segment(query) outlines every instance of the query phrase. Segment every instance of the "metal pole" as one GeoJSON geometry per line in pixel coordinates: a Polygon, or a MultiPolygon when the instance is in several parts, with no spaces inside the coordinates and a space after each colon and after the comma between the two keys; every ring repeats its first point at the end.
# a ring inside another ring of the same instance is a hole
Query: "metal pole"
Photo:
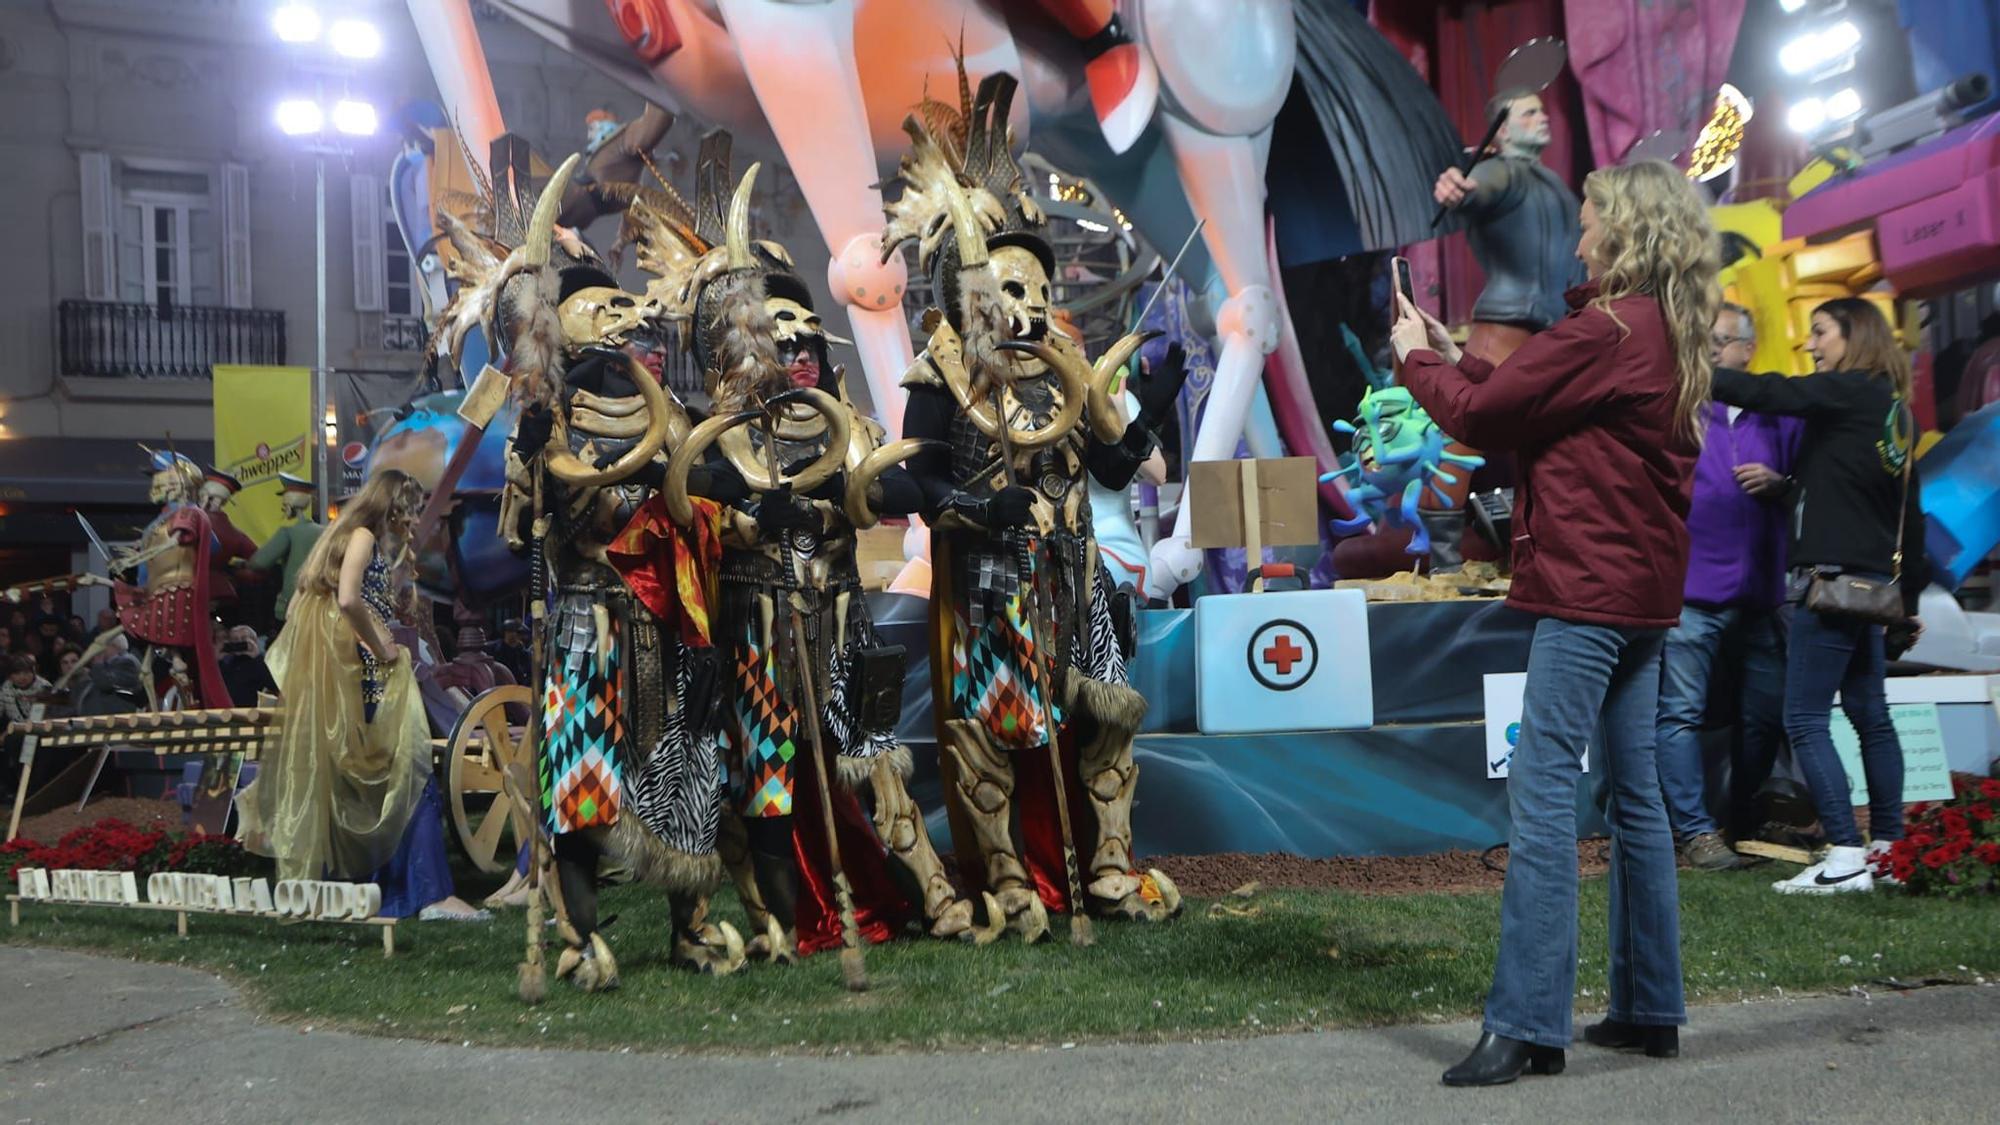
{"type": "Polygon", "coordinates": [[[317,509],[322,523],[327,519],[330,503],[328,440],[324,427],[328,406],[328,317],[327,294],[328,278],[326,200],[326,158],[324,152],[315,153],[316,173],[316,353],[314,369],[314,405],[309,433],[315,449],[314,470],[317,509]]]}

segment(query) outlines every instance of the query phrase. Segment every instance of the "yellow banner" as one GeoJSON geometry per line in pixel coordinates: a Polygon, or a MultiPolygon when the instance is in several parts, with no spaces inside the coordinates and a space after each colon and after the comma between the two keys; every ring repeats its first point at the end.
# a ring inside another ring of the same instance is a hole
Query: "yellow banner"
{"type": "Polygon", "coordinates": [[[225,509],[235,526],[254,540],[262,543],[280,526],[282,513],[277,473],[308,479],[312,478],[313,379],[310,368],[295,367],[218,365],[213,368],[215,466],[237,478],[243,487],[225,509]]]}

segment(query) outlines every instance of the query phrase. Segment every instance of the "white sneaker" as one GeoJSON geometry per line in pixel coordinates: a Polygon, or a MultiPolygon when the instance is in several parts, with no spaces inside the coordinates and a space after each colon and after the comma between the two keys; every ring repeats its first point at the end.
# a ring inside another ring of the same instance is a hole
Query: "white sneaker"
{"type": "Polygon", "coordinates": [[[1773,889],[1783,894],[1827,894],[1873,891],[1873,880],[1862,847],[1832,847],[1822,860],[1790,879],[1772,883],[1773,889]]]}
{"type": "Polygon", "coordinates": [[[1889,871],[1887,857],[1892,848],[1894,842],[1886,840],[1874,840],[1868,846],[1866,852],[1866,861],[1874,882],[1889,886],[1901,886],[1901,880],[1897,878],[1889,871]]]}

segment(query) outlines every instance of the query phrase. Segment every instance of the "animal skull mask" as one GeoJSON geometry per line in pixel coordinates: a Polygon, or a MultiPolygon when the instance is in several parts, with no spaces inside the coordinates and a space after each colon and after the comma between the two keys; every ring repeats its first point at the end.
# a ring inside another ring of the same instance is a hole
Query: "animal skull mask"
{"type": "Polygon", "coordinates": [[[573,351],[587,346],[598,345],[617,348],[627,344],[632,335],[648,324],[648,304],[642,300],[618,289],[603,287],[587,287],[577,291],[561,302],[558,310],[565,346],[573,351]]]}

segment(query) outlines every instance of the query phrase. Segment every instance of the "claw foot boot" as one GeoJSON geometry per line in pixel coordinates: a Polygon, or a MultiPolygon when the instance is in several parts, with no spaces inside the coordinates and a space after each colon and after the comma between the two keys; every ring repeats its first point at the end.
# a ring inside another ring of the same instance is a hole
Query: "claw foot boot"
{"type": "Polygon", "coordinates": [[[1443,1085],[1459,1087],[1503,1085],[1515,1081],[1524,1071],[1531,1074],[1560,1075],[1566,1067],[1565,1050],[1530,1043],[1485,1032],[1467,1058],[1442,1074],[1443,1085]]]}

